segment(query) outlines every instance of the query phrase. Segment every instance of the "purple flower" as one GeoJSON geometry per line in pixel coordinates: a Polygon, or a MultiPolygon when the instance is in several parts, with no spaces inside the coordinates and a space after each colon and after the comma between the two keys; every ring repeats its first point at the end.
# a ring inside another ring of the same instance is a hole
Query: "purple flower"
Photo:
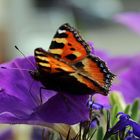
{"type": "MultiPolygon", "coordinates": [[[[95,51],[95,55],[99,56],[102,59],[106,62],[110,69],[115,75],[116,73],[116,77],[113,81],[112,88],[111,86],[111,91],[119,91],[124,97],[126,102],[129,103],[133,102],[136,98],[139,98],[140,82],[140,77],[138,76],[140,72],[140,64],[139,59],[140,61],[140,55],[130,56],[116,56],[114,57],[110,55],[109,54],[102,51],[95,51]]],[[[109,104],[108,97],[107,95],[106,97],[97,94],[93,97],[97,100],[95,101],[101,103],[105,105],[109,104]]]]}
{"type": "MultiPolygon", "coordinates": [[[[127,57],[129,58],[125,61],[127,62],[128,60],[128,64],[124,70],[119,73],[118,84],[114,84],[113,89],[121,91],[125,98],[127,102],[132,102],[135,98],[139,98],[139,94],[140,86],[139,82],[140,80],[138,74],[139,76],[140,70],[140,65],[139,58],[140,60],[140,55],[139,55],[132,57],[127,57]]],[[[128,12],[124,13],[121,13],[115,16],[114,19],[116,21],[122,24],[123,24],[139,34],[140,36],[140,12],[128,12]]],[[[117,62],[121,63],[123,62],[119,61],[117,62]]]]}
{"type": "Polygon", "coordinates": [[[120,23],[128,27],[134,31],[135,32],[139,34],[140,34],[140,12],[125,12],[127,13],[122,13],[115,16],[114,19],[116,21],[119,23],[120,23]]]}
{"type": "Polygon", "coordinates": [[[119,91],[123,94],[124,97],[128,104],[129,103],[130,103],[135,100],[135,99],[140,97],[139,95],[140,87],[140,81],[139,83],[140,79],[139,75],[140,73],[140,66],[139,57],[134,57],[132,60],[133,63],[128,65],[130,67],[126,67],[124,71],[120,72],[118,75],[118,83],[114,84],[112,87],[112,89],[119,91]]]}
{"type": "Polygon", "coordinates": [[[97,55],[98,56],[106,62],[110,70],[117,75],[116,78],[117,78],[119,74],[123,72],[127,72],[127,69],[128,71],[130,67],[132,67],[134,63],[138,62],[138,59],[140,59],[140,55],[128,56],[127,55],[113,56],[107,52],[98,50],[99,51],[95,51],[95,55],[97,55]]]}
{"type": "MultiPolygon", "coordinates": [[[[33,79],[30,74],[29,71],[35,70],[31,64],[25,59],[18,58],[8,63],[2,64],[1,67],[8,67],[5,69],[0,68],[0,103],[0,123],[21,124],[29,124],[44,125],[48,123],[59,123],[74,124],[88,119],[89,118],[88,114],[89,112],[87,107],[86,104],[88,97],[87,95],[83,96],[74,96],[67,94],[58,93],[52,90],[42,90],[41,94],[42,96],[43,102],[41,105],[40,92],[40,88],[43,85],[39,82],[34,80],[33,79]],[[19,69],[17,70],[13,70],[7,68],[17,68],[19,69]],[[28,69],[26,70],[21,70],[23,69],[28,69]]],[[[28,60],[32,62],[34,66],[35,64],[34,57],[28,57],[28,60]]]]}
{"type": "Polygon", "coordinates": [[[107,131],[106,136],[106,137],[110,137],[111,135],[116,134],[119,132],[125,131],[128,133],[125,135],[129,135],[130,137],[130,135],[129,131],[126,131],[126,130],[129,125],[132,129],[132,131],[131,136],[132,134],[133,132],[133,136],[139,137],[140,139],[140,124],[139,124],[131,119],[130,116],[122,112],[120,112],[116,115],[119,116],[119,120],[112,128],[107,131]]]}
{"type": "Polygon", "coordinates": [[[89,109],[102,111],[104,109],[110,109],[110,106],[106,106],[102,104],[97,103],[93,101],[92,96],[91,96],[88,101],[87,104],[87,106],[89,109]]]}
{"type": "Polygon", "coordinates": [[[90,115],[90,122],[89,127],[92,128],[97,128],[95,127],[99,126],[100,122],[101,113],[102,115],[104,108],[105,110],[110,109],[110,106],[105,106],[101,104],[94,102],[93,97],[94,96],[90,96],[90,97],[87,103],[87,106],[91,112],[89,113],[90,115]]]}
{"type": "MultiPolygon", "coordinates": [[[[122,94],[125,99],[125,100],[127,103],[131,103],[137,98],[139,98],[140,82],[139,83],[140,79],[139,76],[138,76],[140,72],[140,64],[139,59],[140,61],[140,55],[128,56],[127,55],[123,56],[112,56],[108,53],[103,51],[98,50],[94,51],[96,50],[93,51],[93,55],[95,55],[99,57],[107,63],[107,65],[114,74],[116,74],[116,78],[113,81],[112,88],[111,86],[111,91],[118,91],[122,94]]],[[[102,103],[102,105],[109,105],[108,96],[104,96],[99,94],[94,94],[95,102],[100,103],[102,103]]],[[[94,45],[94,43],[90,42],[89,41],[89,45],[91,46],[91,49],[94,45]]]]}
{"type": "Polygon", "coordinates": [[[126,136],[125,140],[140,140],[140,138],[136,138],[132,130],[129,130],[127,133],[128,136],[126,136]]]}
{"type": "Polygon", "coordinates": [[[94,119],[90,124],[90,128],[96,128],[99,124],[97,119],[94,119]]]}

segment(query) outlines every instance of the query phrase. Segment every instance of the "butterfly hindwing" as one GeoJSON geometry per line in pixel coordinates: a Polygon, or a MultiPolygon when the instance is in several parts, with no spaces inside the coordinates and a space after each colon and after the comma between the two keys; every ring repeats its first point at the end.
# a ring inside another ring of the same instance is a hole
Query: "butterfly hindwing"
{"type": "Polygon", "coordinates": [[[88,56],[82,60],[74,64],[74,65],[77,69],[77,72],[81,74],[80,75],[84,77],[85,78],[81,78],[86,80],[84,82],[84,80],[80,81],[85,83],[83,84],[86,84],[90,89],[91,87],[91,89],[97,91],[97,88],[100,93],[102,89],[103,92],[108,92],[111,85],[111,82],[114,76],[115,75],[111,73],[108,69],[104,61],[103,62],[100,58],[90,55],[88,56]],[[95,90],[95,86],[96,86],[96,90],[95,90]],[[89,79],[87,80],[85,79],[89,79]]]}
{"type": "Polygon", "coordinates": [[[49,52],[53,54],[59,58],[60,58],[68,62],[73,63],[74,63],[81,60],[85,57],[90,53],[90,47],[82,38],[79,34],[79,32],[68,24],[67,23],[61,26],[60,26],[55,35],[49,48],[49,52]]]}
{"type": "Polygon", "coordinates": [[[81,83],[82,86],[82,84],[85,85],[88,90],[86,90],[88,91],[84,93],[87,94],[85,93],[90,94],[93,92],[100,93],[104,95],[107,95],[108,91],[106,88],[100,86],[96,81],[92,80],[89,78],[79,73],[70,73],[72,74],[68,74],[74,77],[75,79],[76,77],[77,82],[81,83]]]}

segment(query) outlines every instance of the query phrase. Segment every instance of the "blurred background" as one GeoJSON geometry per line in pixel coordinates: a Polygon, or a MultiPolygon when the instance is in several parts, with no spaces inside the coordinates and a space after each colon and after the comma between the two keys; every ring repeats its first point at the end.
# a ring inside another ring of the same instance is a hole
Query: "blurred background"
{"type": "MultiPolygon", "coordinates": [[[[34,54],[34,48],[41,47],[47,50],[55,33],[57,29],[61,24],[68,23],[78,29],[86,41],[93,41],[97,49],[104,50],[110,54],[115,55],[132,55],[140,53],[140,36],[131,30],[124,26],[118,23],[113,20],[114,16],[122,12],[140,11],[140,0],[103,0],[0,0],[0,63],[13,59],[17,56],[22,57],[20,53],[13,46],[17,45],[24,54],[28,56],[34,54]]],[[[31,132],[31,128],[26,126],[25,128],[23,127],[17,129],[21,140],[21,135],[31,132]],[[26,131],[21,134],[22,131],[26,131]]],[[[27,140],[29,139],[24,137],[22,138],[27,140]]],[[[0,126],[0,129],[3,128],[3,126],[0,126]]]]}
{"type": "Polygon", "coordinates": [[[110,0],[106,1],[102,0],[9,0],[0,0],[0,61],[6,61],[21,55],[14,47],[16,45],[20,48],[23,53],[27,55],[33,55],[34,49],[38,47],[48,48],[53,36],[60,25],[66,22],[70,23],[70,25],[76,27],[80,32],[86,41],[93,41],[97,49],[101,49],[106,51],[114,55],[134,54],[140,52],[140,36],[130,30],[124,26],[114,22],[113,17],[117,14],[121,12],[130,11],[140,11],[140,0],[110,0]]]}

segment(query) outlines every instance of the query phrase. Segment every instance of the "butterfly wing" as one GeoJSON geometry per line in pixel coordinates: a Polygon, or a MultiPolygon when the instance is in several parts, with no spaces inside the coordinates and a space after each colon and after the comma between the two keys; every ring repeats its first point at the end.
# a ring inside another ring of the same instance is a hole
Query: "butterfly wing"
{"type": "Polygon", "coordinates": [[[68,24],[67,23],[63,25],[59,27],[59,28],[54,36],[53,40],[52,41],[48,51],[59,58],[63,59],[65,61],[70,63],[74,63],[81,60],[87,56],[89,53],[90,55],[90,47],[82,38],[77,30],[72,27],[68,24]]]}
{"type": "MultiPolygon", "coordinates": [[[[111,84],[111,81],[114,75],[109,71],[104,61],[103,61],[97,57],[93,56],[88,56],[74,64],[73,65],[73,66],[70,65],[65,62],[61,61],[53,56],[48,52],[44,50],[41,48],[39,48],[35,49],[35,58],[38,69],[45,78],[46,73],[47,74],[52,75],[50,74],[64,73],[62,74],[67,73],[65,76],[57,75],[58,79],[52,76],[51,75],[51,80],[54,79],[52,83],[51,81],[51,86],[54,88],[52,85],[56,80],[58,85],[58,80],[63,81],[65,81],[65,88],[71,90],[72,87],[68,84],[70,84],[69,80],[65,80],[67,79],[71,79],[70,77],[74,77],[72,79],[71,81],[75,83],[73,86],[75,85],[75,87],[73,90],[74,91],[78,92],[79,88],[77,90],[76,87],[79,87],[78,85],[80,85],[80,87],[85,92],[84,93],[92,93],[87,91],[91,91],[89,90],[96,92],[104,94],[102,95],[107,95],[109,88],[111,84]],[[69,89],[68,87],[70,86],[71,88],[69,89]]],[[[45,80],[47,79],[44,79],[43,84],[49,83],[45,80]]],[[[61,85],[60,84],[58,89],[59,89],[61,85]]],[[[63,82],[62,87],[64,84],[63,82]]],[[[83,92],[81,92],[79,91],[81,93],[83,93],[83,92]]]]}
{"type": "MultiPolygon", "coordinates": [[[[86,92],[84,92],[84,94],[88,93],[86,94],[99,93],[105,95],[109,94],[108,93],[108,90],[100,86],[96,81],[92,80],[86,76],[85,76],[80,73],[70,73],[69,75],[73,77],[77,80],[77,82],[81,83],[81,85],[80,90],[81,88],[84,84],[84,89],[83,89],[81,90],[86,90],[86,92]]],[[[82,92],[83,91],[79,90],[79,93],[83,93],[82,92]]]]}
{"type": "Polygon", "coordinates": [[[109,89],[111,85],[112,80],[115,75],[110,72],[106,65],[104,61],[103,62],[100,58],[90,55],[88,56],[79,62],[75,63],[74,66],[76,67],[78,75],[80,75],[81,76],[74,75],[76,74],[70,74],[78,78],[79,82],[85,83],[84,84],[88,87],[94,91],[103,93],[104,94],[108,93],[109,89]]]}
{"type": "MultiPolygon", "coordinates": [[[[49,49],[48,52],[38,47],[35,51],[35,57],[37,65],[39,71],[42,76],[46,75],[47,73],[47,80],[48,78],[48,74],[50,78],[50,81],[54,81],[49,83],[51,88],[54,82],[55,80],[58,85],[58,89],[60,88],[59,86],[61,85],[63,89],[64,87],[64,83],[65,83],[65,88],[71,90],[71,82],[73,82],[73,91],[76,92],[83,87],[82,89],[85,94],[89,90],[96,92],[101,93],[106,96],[108,92],[111,85],[111,82],[114,76],[108,69],[104,61],[97,57],[90,55],[90,47],[82,38],[79,34],[79,32],[68,24],[63,24],[65,25],[60,26],[55,35],[52,41],[49,49]],[[62,81],[66,81],[60,85],[62,81]],[[61,73],[65,73],[61,75],[58,74],[61,73]],[[75,90],[76,86],[77,84],[77,89],[75,90]],[[60,82],[58,83],[58,79],[60,82]],[[53,76],[56,75],[58,76],[53,76]]],[[[41,82],[45,85],[47,83],[45,78],[43,77],[41,82]]]]}
{"type": "Polygon", "coordinates": [[[44,73],[58,73],[62,72],[69,73],[75,72],[74,68],[73,68],[67,64],[61,61],[60,61],[52,56],[51,54],[41,48],[37,48],[37,50],[36,48],[34,52],[35,54],[35,58],[37,66],[40,71],[44,73]]]}

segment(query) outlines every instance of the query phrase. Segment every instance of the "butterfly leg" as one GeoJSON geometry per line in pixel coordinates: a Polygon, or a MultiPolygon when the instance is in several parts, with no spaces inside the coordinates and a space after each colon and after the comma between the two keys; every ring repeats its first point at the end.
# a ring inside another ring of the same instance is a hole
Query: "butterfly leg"
{"type": "Polygon", "coordinates": [[[38,100],[39,99],[35,98],[35,95],[34,97],[31,91],[31,90],[33,86],[33,82],[34,84],[33,80],[32,82],[28,91],[28,92],[35,103],[36,104],[39,105],[40,104],[40,106],[43,102],[42,97],[42,90],[47,88],[43,87],[40,87],[39,93],[40,103],[38,104],[38,100]]]}
{"type": "Polygon", "coordinates": [[[31,97],[31,99],[32,99],[34,103],[38,105],[37,102],[37,98],[36,100],[35,95],[34,97],[31,91],[32,87],[34,82],[32,81],[31,85],[30,83],[30,87],[28,91],[28,92],[31,97]]]}
{"type": "Polygon", "coordinates": [[[37,100],[33,95],[31,92],[31,89],[28,90],[30,91],[28,91],[31,97],[36,104],[37,104],[37,100]]]}

